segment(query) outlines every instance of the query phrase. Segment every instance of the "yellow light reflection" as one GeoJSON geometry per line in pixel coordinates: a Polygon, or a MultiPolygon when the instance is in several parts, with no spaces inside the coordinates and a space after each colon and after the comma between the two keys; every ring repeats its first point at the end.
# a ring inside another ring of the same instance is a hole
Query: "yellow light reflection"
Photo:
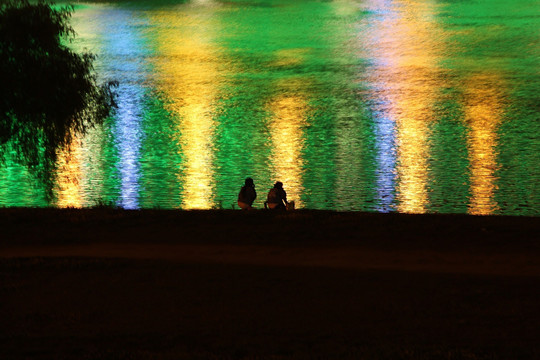
{"type": "Polygon", "coordinates": [[[216,125],[212,115],[220,75],[217,66],[219,59],[211,42],[212,37],[208,29],[214,28],[211,17],[199,16],[189,13],[180,14],[168,11],[157,14],[151,21],[163,23],[156,37],[161,56],[155,59],[157,73],[160,78],[158,88],[169,100],[169,110],[177,115],[180,151],[183,157],[182,171],[178,174],[179,181],[183,186],[182,209],[207,209],[213,206],[214,180],[215,176],[213,168],[214,160],[213,142],[216,125]]]}
{"type": "Polygon", "coordinates": [[[428,201],[426,185],[428,174],[427,158],[429,151],[426,141],[428,134],[427,124],[423,121],[418,121],[413,118],[402,119],[400,126],[398,124],[398,157],[399,161],[398,172],[399,179],[398,192],[398,197],[399,201],[398,208],[399,212],[414,213],[422,213],[426,212],[425,207],[428,201]]]}
{"type": "Polygon", "coordinates": [[[269,107],[272,114],[272,119],[270,125],[270,131],[272,143],[271,163],[275,180],[283,182],[287,195],[288,200],[294,200],[296,207],[302,207],[301,196],[304,189],[302,179],[303,167],[302,150],[304,146],[303,129],[306,122],[307,102],[303,95],[296,94],[282,94],[271,101],[269,107]]]}
{"type": "Polygon", "coordinates": [[[434,116],[432,108],[440,85],[437,81],[437,63],[441,53],[442,39],[437,24],[433,22],[434,5],[429,2],[420,2],[398,1],[390,3],[382,1],[372,0],[372,7],[384,10],[384,15],[380,24],[375,24],[371,37],[372,56],[375,58],[376,68],[369,80],[375,84],[383,109],[383,114],[395,122],[396,143],[397,211],[409,213],[424,213],[429,199],[427,186],[429,166],[428,162],[429,152],[430,123],[434,116]]]}
{"type": "Polygon", "coordinates": [[[471,197],[469,207],[469,214],[486,215],[493,213],[498,207],[494,199],[497,163],[497,155],[496,151],[497,141],[497,130],[501,117],[502,101],[498,89],[502,89],[502,80],[495,75],[487,74],[479,74],[469,79],[466,83],[465,119],[469,127],[468,143],[471,178],[470,185],[471,197]]]}
{"type": "Polygon", "coordinates": [[[80,187],[80,183],[82,176],[81,164],[82,155],[83,157],[81,142],[79,139],[74,139],[70,145],[65,148],[58,151],[57,174],[57,189],[56,193],[57,199],[57,206],[61,208],[65,208],[69,207],[80,208],[82,207],[82,197],[80,187]]]}

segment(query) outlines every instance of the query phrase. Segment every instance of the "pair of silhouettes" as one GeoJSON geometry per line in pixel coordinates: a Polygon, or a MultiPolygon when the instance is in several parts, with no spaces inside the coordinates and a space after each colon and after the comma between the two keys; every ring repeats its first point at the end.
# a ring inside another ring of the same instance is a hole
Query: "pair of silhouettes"
{"type": "MultiPolygon", "coordinates": [[[[267,200],[264,204],[266,208],[271,209],[275,209],[286,210],[289,203],[287,200],[287,196],[282,183],[278,181],[274,185],[269,191],[267,196],[267,200]]],[[[244,186],[241,189],[238,196],[238,205],[241,209],[246,210],[253,209],[252,205],[257,196],[254,183],[252,178],[246,178],[244,186]]]]}

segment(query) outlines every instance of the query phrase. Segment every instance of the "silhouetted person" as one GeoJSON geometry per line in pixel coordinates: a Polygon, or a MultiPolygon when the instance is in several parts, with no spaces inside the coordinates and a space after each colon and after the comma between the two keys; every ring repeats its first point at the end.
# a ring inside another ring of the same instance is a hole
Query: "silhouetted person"
{"type": "Polygon", "coordinates": [[[238,196],[238,205],[241,209],[246,210],[253,209],[252,205],[257,196],[253,179],[248,177],[245,181],[245,185],[241,189],[238,196]]]}
{"type": "Polygon", "coordinates": [[[270,209],[286,210],[288,202],[287,200],[287,196],[282,183],[278,181],[274,185],[274,187],[270,189],[267,197],[267,201],[265,203],[265,208],[266,206],[270,209]]]}

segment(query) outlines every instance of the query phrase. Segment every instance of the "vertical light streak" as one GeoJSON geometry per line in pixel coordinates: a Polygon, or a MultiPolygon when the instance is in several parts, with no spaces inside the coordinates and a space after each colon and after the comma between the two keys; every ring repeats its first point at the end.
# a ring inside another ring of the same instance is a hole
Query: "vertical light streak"
{"type": "Polygon", "coordinates": [[[56,191],[57,203],[56,205],[61,208],[66,208],[70,207],[74,208],[78,208],[82,207],[82,196],[80,187],[80,183],[82,178],[81,160],[83,156],[81,146],[81,141],[76,137],[72,142],[72,143],[57,152],[58,157],[56,174],[57,178],[57,187],[56,191]]]}
{"type": "MultiPolygon", "coordinates": [[[[398,208],[399,212],[414,213],[425,213],[428,201],[427,190],[426,186],[428,178],[428,165],[427,160],[429,153],[429,148],[427,143],[428,135],[428,125],[425,119],[410,117],[407,113],[397,126],[397,141],[398,149],[397,154],[399,159],[398,172],[399,182],[397,190],[399,203],[398,208]]],[[[402,105],[413,107],[411,102],[406,102],[402,105]]],[[[416,114],[410,114],[414,116],[419,116],[416,114]]]]}
{"type": "Polygon", "coordinates": [[[398,211],[410,213],[425,213],[428,200],[427,190],[429,145],[429,124],[433,116],[432,106],[439,85],[434,78],[442,40],[437,37],[440,32],[433,22],[434,6],[429,2],[423,2],[372,0],[369,5],[378,15],[368,32],[368,48],[373,61],[373,66],[368,79],[373,88],[378,142],[378,153],[379,169],[378,184],[381,201],[380,211],[388,211],[394,196],[389,188],[397,179],[396,192],[398,211]]]}
{"type": "Polygon", "coordinates": [[[116,125],[114,130],[117,140],[117,145],[119,153],[119,159],[118,168],[120,175],[121,184],[120,195],[120,205],[126,209],[137,209],[139,206],[139,189],[140,167],[139,161],[141,141],[140,126],[141,117],[140,110],[140,99],[135,88],[134,90],[131,85],[121,86],[119,90],[117,117],[116,125]]]}
{"type": "MultiPolygon", "coordinates": [[[[378,211],[383,212],[388,212],[392,210],[395,196],[395,169],[396,165],[395,136],[395,123],[390,113],[383,110],[375,111],[375,123],[376,125],[375,132],[377,139],[377,153],[376,160],[378,164],[377,175],[377,193],[379,200],[378,211]]],[[[383,102],[379,105],[386,108],[388,104],[383,102]]]]}
{"type": "Polygon", "coordinates": [[[470,167],[470,189],[471,195],[468,212],[477,215],[486,215],[491,214],[499,208],[494,198],[494,194],[497,188],[495,182],[497,178],[495,174],[497,167],[497,131],[501,118],[502,100],[500,94],[502,80],[495,75],[484,73],[472,77],[465,82],[466,86],[465,120],[469,127],[468,143],[470,167]]]}
{"type": "MultiPolygon", "coordinates": [[[[114,122],[112,126],[112,140],[116,149],[117,157],[115,164],[119,182],[118,186],[119,190],[117,205],[127,209],[139,209],[140,183],[140,153],[142,137],[141,122],[143,113],[142,104],[144,89],[143,84],[146,75],[144,69],[144,49],[136,25],[140,20],[135,12],[117,7],[95,5],[96,14],[88,13],[89,19],[78,22],[78,28],[84,34],[93,34],[97,32],[100,36],[95,39],[91,38],[87,41],[95,47],[99,47],[99,53],[105,54],[104,58],[98,57],[99,74],[106,80],[118,80],[120,85],[116,90],[118,107],[114,115],[114,122]]],[[[95,131],[91,136],[85,137],[84,141],[93,142],[85,145],[89,153],[88,161],[104,158],[102,154],[97,155],[90,153],[100,149],[102,145],[94,143],[100,140],[95,131]]],[[[95,184],[95,178],[93,183],[84,184],[91,187],[90,192],[94,194],[90,203],[101,200],[102,193],[96,193],[95,184]]],[[[90,171],[97,169],[102,172],[101,168],[95,164],[89,164],[84,167],[90,171]]]]}
{"type": "Polygon", "coordinates": [[[272,167],[275,180],[283,182],[284,188],[287,192],[288,201],[294,200],[297,207],[302,207],[301,195],[303,191],[303,183],[302,179],[303,167],[302,150],[304,146],[303,130],[307,108],[306,100],[301,94],[282,94],[271,101],[269,107],[272,114],[272,118],[270,124],[270,133],[272,141],[272,149],[270,162],[272,167]]]}
{"type": "Polygon", "coordinates": [[[393,61],[395,57],[393,45],[388,42],[392,40],[392,31],[395,15],[391,7],[391,0],[371,0],[367,2],[368,9],[374,13],[374,18],[366,29],[362,28],[359,32],[358,39],[360,44],[358,47],[359,57],[372,58],[372,65],[368,72],[367,80],[371,87],[375,128],[376,142],[376,155],[377,167],[376,184],[378,200],[377,210],[381,212],[388,212],[392,210],[394,205],[395,191],[396,144],[395,115],[391,110],[392,94],[387,87],[392,79],[386,74],[395,66],[393,61]]]}
{"type": "Polygon", "coordinates": [[[109,31],[108,45],[115,48],[117,53],[123,55],[118,61],[113,63],[114,69],[123,79],[118,90],[118,106],[115,126],[114,130],[116,143],[119,154],[118,170],[120,174],[120,206],[126,209],[135,209],[139,208],[140,157],[141,139],[142,102],[143,92],[141,75],[145,73],[142,68],[139,39],[132,26],[128,25],[134,23],[129,18],[133,16],[130,12],[120,11],[113,11],[114,25],[109,31]]]}
{"type": "Polygon", "coordinates": [[[217,68],[218,58],[212,42],[212,32],[214,25],[211,16],[212,6],[197,14],[189,11],[184,13],[164,12],[157,14],[153,21],[161,23],[157,39],[161,56],[155,59],[159,80],[158,86],[169,100],[168,109],[177,116],[180,152],[183,157],[183,164],[179,165],[182,169],[178,174],[178,180],[183,186],[182,209],[207,209],[213,207],[214,187],[214,140],[216,124],[213,115],[216,98],[216,94],[220,76],[217,68]]]}
{"type": "Polygon", "coordinates": [[[214,127],[215,125],[212,117],[208,112],[207,104],[199,102],[201,98],[188,96],[184,98],[189,104],[182,108],[182,121],[179,127],[180,132],[182,135],[182,152],[185,157],[185,165],[184,172],[180,179],[184,186],[184,194],[182,207],[186,209],[194,209],[198,208],[203,209],[211,207],[213,203],[214,173],[213,168],[214,158],[213,149],[214,127]]]}

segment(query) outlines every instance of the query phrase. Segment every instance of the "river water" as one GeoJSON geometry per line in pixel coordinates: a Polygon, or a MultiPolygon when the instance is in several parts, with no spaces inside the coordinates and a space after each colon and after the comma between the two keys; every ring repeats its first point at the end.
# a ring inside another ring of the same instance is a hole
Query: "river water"
{"type": "Polygon", "coordinates": [[[77,2],[72,22],[78,36],[72,46],[98,54],[96,70],[101,80],[119,80],[117,111],[106,123],[73,142],[70,152],[61,150],[55,200],[48,205],[43,187],[26,169],[7,159],[0,171],[0,206],[32,206],[89,207],[100,203],[128,208],[163,208],[202,209],[235,207],[237,193],[247,175],[254,179],[259,196],[254,205],[261,208],[269,188],[278,179],[298,208],[384,212],[540,215],[540,151],[539,110],[540,8],[536,0],[340,0],[332,1],[284,0],[202,0],[184,1],[149,1],[77,2]]]}

